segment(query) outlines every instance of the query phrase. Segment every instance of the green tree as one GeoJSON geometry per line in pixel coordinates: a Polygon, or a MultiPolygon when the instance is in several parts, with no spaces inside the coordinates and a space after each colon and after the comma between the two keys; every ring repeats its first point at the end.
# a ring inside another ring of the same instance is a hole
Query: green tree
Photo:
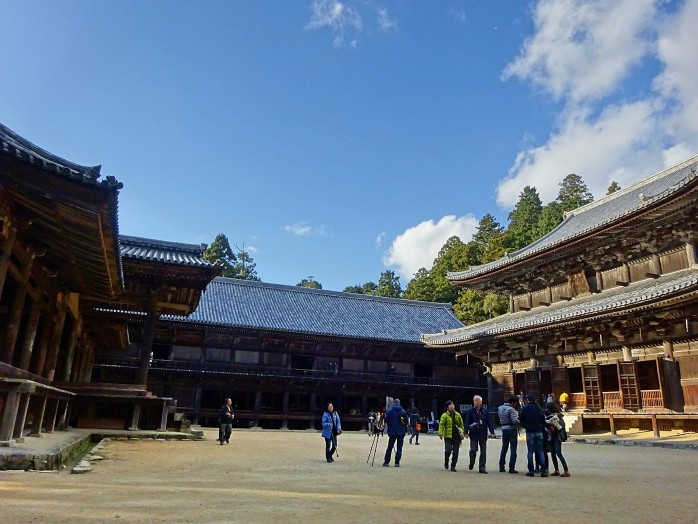
{"type": "Polygon", "coordinates": [[[542,204],[538,193],[535,187],[526,186],[521,193],[518,201],[513,210],[508,214],[509,224],[506,237],[508,251],[514,251],[520,249],[528,245],[537,239],[538,222],[542,209],[542,204]]]}
{"type": "Polygon", "coordinates": [[[414,275],[412,279],[408,283],[402,298],[412,300],[416,300],[432,302],[436,301],[435,287],[429,272],[426,268],[420,268],[414,275]]]}
{"type": "Polygon", "coordinates": [[[589,191],[581,176],[574,174],[568,174],[560,184],[560,189],[557,200],[561,205],[563,211],[570,211],[593,201],[593,196],[589,191]]]}
{"type": "Polygon", "coordinates": [[[612,181],[607,190],[606,196],[607,195],[609,195],[621,189],[621,187],[616,181],[612,181]]]}
{"type": "Polygon", "coordinates": [[[380,275],[375,293],[377,296],[399,298],[402,294],[402,290],[399,277],[395,275],[394,271],[390,270],[386,270],[380,275]]]}
{"type": "Polygon", "coordinates": [[[483,303],[483,309],[488,318],[493,318],[507,312],[509,307],[509,302],[508,297],[491,293],[487,293],[484,298],[483,303]]]}
{"type": "Polygon", "coordinates": [[[490,248],[490,244],[502,235],[504,231],[503,227],[496,220],[493,215],[487,213],[479,222],[476,233],[473,235],[474,257],[474,263],[479,264],[483,263],[483,259],[490,248]]]}
{"type": "Polygon", "coordinates": [[[304,278],[295,286],[315,289],[322,289],[322,285],[313,278],[315,277],[311,275],[306,278],[304,278]]]}
{"type": "Polygon", "coordinates": [[[376,295],[377,284],[373,282],[369,281],[362,285],[360,284],[348,286],[343,290],[343,292],[359,294],[372,295],[376,295]]]}
{"type": "Polygon", "coordinates": [[[472,265],[477,263],[476,249],[474,249],[474,243],[469,246],[463,243],[458,236],[452,236],[446,242],[440,250],[429,273],[434,289],[434,295],[433,300],[437,302],[448,302],[453,303],[456,299],[458,292],[458,288],[453,285],[447,278],[446,273],[466,270],[472,265]]]}
{"type": "Polygon", "coordinates": [[[235,246],[238,251],[235,262],[233,263],[232,270],[236,278],[255,281],[261,281],[256,272],[256,264],[248,252],[244,250],[244,243],[241,250],[237,245],[235,246]]]}
{"type": "Polygon", "coordinates": [[[488,317],[484,309],[484,305],[485,293],[481,291],[469,289],[460,289],[457,297],[453,304],[454,315],[462,322],[467,325],[474,324],[487,319],[488,317]]]}
{"type": "Polygon", "coordinates": [[[539,217],[537,228],[537,234],[538,238],[542,237],[559,225],[563,220],[563,209],[561,204],[557,201],[553,201],[544,206],[539,217]]]}
{"type": "Polygon", "coordinates": [[[234,268],[237,259],[230,245],[228,238],[225,234],[221,233],[216,236],[214,240],[208,248],[204,250],[203,258],[213,264],[223,268],[220,276],[235,278],[236,272],[234,268]]]}

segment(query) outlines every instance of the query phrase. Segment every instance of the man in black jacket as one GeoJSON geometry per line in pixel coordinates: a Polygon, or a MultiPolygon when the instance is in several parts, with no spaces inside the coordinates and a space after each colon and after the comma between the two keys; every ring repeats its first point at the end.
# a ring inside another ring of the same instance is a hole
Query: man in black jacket
{"type": "Polygon", "coordinates": [[[232,407],[232,400],[229,398],[225,400],[225,404],[219,409],[219,439],[220,445],[222,445],[229,442],[232,432],[232,422],[234,418],[234,415],[232,407]]]}
{"type": "Polygon", "coordinates": [[[470,456],[469,469],[472,470],[474,466],[477,453],[479,448],[480,453],[479,462],[479,473],[487,474],[486,465],[486,447],[488,436],[488,429],[490,435],[494,438],[494,425],[491,417],[487,409],[482,406],[482,397],[476,395],[473,399],[473,405],[466,414],[464,425],[468,433],[470,440],[470,456]]]}
{"type": "Polygon", "coordinates": [[[527,398],[528,402],[522,410],[519,419],[526,431],[526,440],[527,444],[528,472],[525,474],[530,477],[534,477],[534,467],[533,456],[536,455],[539,464],[541,468],[541,477],[547,477],[546,462],[543,446],[544,445],[543,434],[546,424],[545,417],[542,409],[536,402],[536,394],[529,394],[527,398]]]}

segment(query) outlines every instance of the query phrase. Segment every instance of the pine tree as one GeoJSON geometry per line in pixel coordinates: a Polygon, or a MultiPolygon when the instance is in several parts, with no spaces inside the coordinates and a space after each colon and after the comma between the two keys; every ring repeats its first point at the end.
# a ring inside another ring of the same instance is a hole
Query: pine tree
{"type": "Polygon", "coordinates": [[[570,211],[593,201],[593,196],[589,191],[581,176],[574,174],[568,174],[560,184],[560,189],[557,200],[561,205],[563,211],[570,211]]]}
{"type": "Polygon", "coordinates": [[[213,264],[223,268],[220,276],[235,278],[236,272],[234,268],[237,258],[233,252],[226,234],[219,233],[209,247],[204,251],[203,258],[213,264]]]}
{"type": "Polygon", "coordinates": [[[399,298],[402,294],[402,289],[400,284],[399,277],[395,275],[394,271],[386,270],[380,276],[375,293],[375,295],[385,297],[399,298]]]}
{"type": "Polygon", "coordinates": [[[491,214],[487,213],[479,222],[477,230],[473,236],[474,252],[474,264],[479,264],[483,263],[483,259],[489,248],[491,243],[497,238],[501,236],[503,232],[503,228],[491,214]]]}
{"type": "Polygon", "coordinates": [[[612,181],[607,190],[606,196],[607,195],[609,195],[621,189],[621,187],[616,181],[612,181]]]}

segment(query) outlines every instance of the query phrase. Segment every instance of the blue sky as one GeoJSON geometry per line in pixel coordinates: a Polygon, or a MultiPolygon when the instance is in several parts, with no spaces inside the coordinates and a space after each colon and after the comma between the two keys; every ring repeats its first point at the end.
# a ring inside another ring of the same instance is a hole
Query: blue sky
{"type": "Polygon", "coordinates": [[[698,152],[698,1],[484,1],[282,0],[270,1],[2,0],[0,12],[0,122],[44,148],[79,164],[98,165],[125,184],[120,196],[120,231],[124,234],[191,243],[210,243],[219,231],[251,252],[263,281],[292,285],[311,274],[329,290],[377,279],[384,269],[395,269],[404,287],[418,267],[429,266],[445,239],[455,234],[469,241],[479,219],[489,211],[503,223],[524,185],[536,185],[544,202],[555,199],[561,178],[572,172],[581,175],[597,198],[614,179],[624,187],[698,152]]]}

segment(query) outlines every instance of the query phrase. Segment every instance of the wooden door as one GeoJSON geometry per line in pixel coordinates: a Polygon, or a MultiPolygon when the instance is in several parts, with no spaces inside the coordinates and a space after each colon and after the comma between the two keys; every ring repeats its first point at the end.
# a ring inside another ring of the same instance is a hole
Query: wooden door
{"type": "Polygon", "coordinates": [[[569,386],[568,371],[566,367],[553,367],[551,370],[552,390],[553,396],[556,402],[558,402],[560,395],[564,392],[570,393],[569,386]]]}
{"type": "Polygon", "coordinates": [[[582,376],[587,409],[595,411],[601,410],[603,405],[602,400],[602,394],[599,365],[594,364],[582,365],[582,376]]]}
{"type": "Polygon", "coordinates": [[[623,408],[630,410],[639,410],[641,407],[641,401],[637,378],[637,367],[635,362],[618,362],[618,371],[619,383],[623,408]]]}
{"type": "Polygon", "coordinates": [[[540,385],[539,370],[525,370],[525,378],[526,394],[530,394],[532,393],[538,395],[540,394],[540,385]]]}
{"type": "Polygon", "coordinates": [[[515,394],[514,377],[513,373],[505,373],[502,378],[502,382],[504,393],[504,400],[506,403],[506,399],[515,394]]]}

